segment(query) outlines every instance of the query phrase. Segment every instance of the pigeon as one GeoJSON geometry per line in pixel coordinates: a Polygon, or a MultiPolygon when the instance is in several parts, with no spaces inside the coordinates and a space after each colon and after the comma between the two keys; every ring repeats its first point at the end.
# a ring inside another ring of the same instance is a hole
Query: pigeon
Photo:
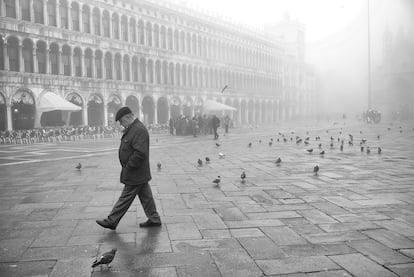
{"type": "Polygon", "coordinates": [[[364,151],[364,147],[362,145],[360,149],[361,151],[362,153],[364,151]]]}
{"type": "Polygon", "coordinates": [[[205,157],[205,159],[206,163],[210,163],[210,158],[209,157],[205,157]]]}
{"type": "Polygon", "coordinates": [[[389,132],[391,129],[390,127],[387,128],[389,132]]]}
{"type": "Polygon", "coordinates": [[[331,141],[330,146],[332,149],[334,145],[331,141]]]}
{"type": "Polygon", "coordinates": [[[380,135],[377,135],[377,139],[380,140],[380,135]]]}
{"type": "Polygon", "coordinates": [[[216,184],[217,187],[219,185],[221,181],[221,177],[220,176],[216,176],[218,177],[214,180],[212,182],[216,184]]]}
{"type": "Polygon", "coordinates": [[[261,142],[263,141],[259,140],[259,144],[261,144],[261,142]]]}
{"type": "Polygon", "coordinates": [[[282,161],[280,157],[274,162],[278,165],[280,165],[282,161]]]}
{"type": "Polygon", "coordinates": [[[353,146],[353,142],[351,141],[348,142],[349,146],[353,146]]]}
{"type": "Polygon", "coordinates": [[[202,160],[199,158],[197,162],[199,164],[197,165],[201,167],[203,164],[202,160]]]}
{"type": "Polygon", "coordinates": [[[309,145],[309,141],[306,140],[304,141],[305,145],[309,145]]]}
{"type": "Polygon", "coordinates": [[[112,262],[115,256],[115,254],[117,250],[116,247],[109,252],[107,252],[103,254],[97,259],[93,262],[92,266],[93,268],[99,265],[101,265],[106,264],[108,267],[109,269],[110,265],[108,265],[112,262]]]}
{"type": "Polygon", "coordinates": [[[313,148],[305,150],[310,153],[311,153],[313,152],[313,148]]]}
{"type": "Polygon", "coordinates": [[[366,152],[368,154],[372,153],[371,152],[370,147],[367,147],[366,152]]]}
{"type": "Polygon", "coordinates": [[[217,147],[220,147],[220,144],[216,142],[217,143],[215,143],[217,147]]]}
{"type": "Polygon", "coordinates": [[[221,159],[225,157],[225,154],[224,154],[220,152],[219,155],[219,156],[221,159]]]}
{"type": "Polygon", "coordinates": [[[162,165],[160,164],[162,163],[158,162],[157,165],[158,170],[161,170],[162,165]]]}
{"type": "Polygon", "coordinates": [[[277,142],[280,142],[280,140],[281,139],[277,138],[277,142]]]}
{"type": "Polygon", "coordinates": [[[367,141],[366,139],[361,139],[361,141],[364,145],[367,141]]]}
{"type": "Polygon", "coordinates": [[[284,142],[286,143],[288,140],[285,138],[283,138],[284,142]]]}
{"type": "Polygon", "coordinates": [[[222,88],[221,93],[222,93],[227,89],[230,87],[227,85],[226,85],[222,88]]]}
{"type": "Polygon", "coordinates": [[[323,151],[320,152],[320,155],[324,155],[325,153],[324,149],[323,151]]]}
{"type": "Polygon", "coordinates": [[[250,148],[252,145],[251,141],[250,143],[249,141],[248,147],[250,148]]]}
{"type": "Polygon", "coordinates": [[[340,147],[340,151],[343,151],[343,144],[341,144],[340,147]]]}
{"type": "Polygon", "coordinates": [[[319,167],[320,166],[316,165],[313,170],[313,172],[316,174],[314,175],[318,175],[319,167]]]}
{"type": "Polygon", "coordinates": [[[272,142],[270,140],[269,145],[270,148],[272,146],[272,142]]]}
{"type": "Polygon", "coordinates": [[[246,177],[245,171],[244,170],[241,174],[241,176],[240,176],[243,183],[244,183],[244,180],[246,177]]]}
{"type": "Polygon", "coordinates": [[[378,154],[381,154],[382,150],[381,147],[378,147],[378,154]]]}
{"type": "Polygon", "coordinates": [[[75,167],[77,170],[80,170],[82,167],[81,163],[77,163],[79,164],[75,167]]]}
{"type": "Polygon", "coordinates": [[[323,148],[322,147],[322,144],[321,143],[318,145],[319,149],[323,148]]]}

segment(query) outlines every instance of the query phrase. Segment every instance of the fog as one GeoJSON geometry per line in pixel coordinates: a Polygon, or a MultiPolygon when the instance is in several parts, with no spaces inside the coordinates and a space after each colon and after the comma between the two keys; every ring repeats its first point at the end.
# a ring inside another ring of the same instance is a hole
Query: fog
{"type": "MultiPolygon", "coordinates": [[[[369,8],[371,75],[371,99],[375,97],[373,92],[378,86],[375,80],[377,70],[382,63],[384,44],[383,38],[386,28],[391,33],[394,43],[402,37],[408,42],[404,47],[414,47],[414,0],[254,0],[239,1],[233,0],[180,0],[192,7],[198,7],[222,18],[241,24],[245,24],[263,30],[264,25],[278,22],[282,20],[285,13],[289,12],[291,20],[297,20],[305,25],[306,61],[311,64],[317,73],[318,86],[315,97],[320,100],[315,110],[327,113],[338,112],[359,113],[368,108],[368,2],[369,8]]],[[[413,58],[414,50],[405,49],[405,53],[410,52],[404,59],[411,60],[408,64],[412,67],[414,63],[413,58]]],[[[380,109],[373,102],[371,107],[380,109]]]]}
{"type": "MultiPolygon", "coordinates": [[[[317,71],[320,83],[320,90],[323,100],[320,108],[327,113],[334,112],[346,112],[351,113],[360,112],[368,108],[368,34],[367,5],[366,1],[356,16],[350,20],[347,26],[327,38],[307,44],[308,62],[314,65],[317,71]]],[[[399,36],[410,42],[407,47],[413,46],[414,36],[414,1],[408,0],[379,0],[370,2],[370,46],[372,90],[376,87],[374,75],[383,62],[384,52],[384,43],[383,39],[385,30],[388,29],[396,41],[399,36]]],[[[414,48],[409,51],[414,54],[414,48]]],[[[376,108],[373,104],[372,108],[376,108]]]]}

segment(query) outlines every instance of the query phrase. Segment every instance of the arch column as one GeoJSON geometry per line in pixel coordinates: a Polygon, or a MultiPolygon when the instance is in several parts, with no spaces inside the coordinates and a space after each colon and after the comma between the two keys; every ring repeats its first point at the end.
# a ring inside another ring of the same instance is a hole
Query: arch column
{"type": "Polygon", "coordinates": [[[11,107],[10,105],[6,105],[7,122],[7,130],[11,131],[13,129],[12,122],[12,114],[11,107]]]}
{"type": "Polygon", "coordinates": [[[0,0],[0,16],[5,17],[6,15],[5,6],[5,2],[4,0],[0,0]]]}
{"type": "Polygon", "coordinates": [[[6,42],[2,45],[4,46],[3,49],[4,65],[4,69],[5,71],[9,71],[9,59],[7,51],[7,48],[8,46],[6,42]]]}
{"type": "Polygon", "coordinates": [[[157,107],[157,104],[155,103],[157,103],[154,99],[154,120],[153,124],[158,124],[158,114],[157,109],[158,111],[157,107]]]}
{"type": "Polygon", "coordinates": [[[35,46],[37,44],[33,44],[33,48],[32,53],[33,59],[32,63],[33,61],[33,71],[34,73],[38,73],[38,62],[36,50],[37,50],[35,46]]]}
{"type": "Polygon", "coordinates": [[[16,11],[16,19],[22,20],[21,19],[21,12],[20,5],[20,1],[16,1],[16,7],[15,5],[16,11]]]}
{"type": "Polygon", "coordinates": [[[29,1],[30,13],[30,22],[35,22],[34,13],[33,0],[31,0],[29,1]]]}
{"type": "MultiPolygon", "coordinates": [[[[96,72],[95,59],[95,52],[92,51],[92,53],[91,57],[92,61],[91,64],[92,64],[91,68],[91,72],[92,78],[96,78],[97,76],[96,72]]],[[[86,66],[85,67],[86,69],[86,66]]]]}
{"type": "Polygon", "coordinates": [[[71,30],[73,29],[72,19],[71,10],[71,3],[73,2],[69,1],[67,3],[67,11],[68,11],[67,15],[68,25],[68,29],[71,30]]]}
{"type": "Polygon", "coordinates": [[[56,1],[55,10],[56,20],[56,24],[57,28],[61,28],[60,13],[60,2],[56,1]]]}
{"type": "Polygon", "coordinates": [[[58,54],[59,66],[58,64],[59,68],[59,73],[60,75],[64,75],[64,66],[62,56],[62,51],[60,50],[58,50],[58,54]]]}
{"type": "Polygon", "coordinates": [[[88,109],[87,102],[85,105],[85,102],[82,106],[82,124],[85,126],[89,125],[88,124],[88,109]]]}
{"type": "Polygon", "coordinates": [[[47,0],[44,0],[43,7],[43,24],[48,26],[49,24],[48,19],[47,4],[47,0]]]}
{"type": "Polygon", "coordinates": [[[50,52],[49,46],[50,45],[46,44],[45,53],[45,70],[46,74],[50,74],[51,72],[49,62],[50,64],[50,56],[49,58],[50,52]]]}
{"type": "Polygon", "coordinates": [[[71,77],[75,76],[74,58],[74,49],[71,49],[70,62],[70,75],[71,77]]]}
{"type": "Polygon", "coordinates": [[[104,110],[103,117],[104,115],[103,124],[104,126],[108,126],[108,109],[107,104],[104,100],[104,107],[103,105],[104,110]]]}
{"type": "Polygon", "coordinates": [[[22,42],[19,42],[18,48],[19,64],[19,71],[23,73],[25,71],[24,67],[23,52],[22,54],[23,47],[22,42]]]}
{"type": "Polygon", "coordinates": [[[84,53],[82,50],[80,57],[81,74],[81,77],[85,77],[87,76],[85,63],[84,53]]]}
{"type": "Polygon", "coordinates": [[[111,70],[112,80],[116,80],[115,65],[115,54],[112,54],[111,57],[111,70]]]}

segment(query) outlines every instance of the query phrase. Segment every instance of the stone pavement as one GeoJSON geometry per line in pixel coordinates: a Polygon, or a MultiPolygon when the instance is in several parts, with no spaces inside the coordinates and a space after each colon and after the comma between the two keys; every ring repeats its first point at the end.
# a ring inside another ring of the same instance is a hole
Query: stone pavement
{"type": "MultiPolygon", "coordinates": [[[[294,277],[351,276],[414,276],[414,124],[390,124],[368,125],[352,122],[334,124],[325,122],[319,123],[301,123],[232,130],[228,136],[221,135],[218,148],[211,137],[170,137],[166,135],[154,135],[152,139],[151,160],[153,175],[151,184],[163,222],[162,228],[140,229],[138,224],[146,219],[138,200],[134,203],[115,231],[103,229],[94,222],[108,215],[122,188],[118,182],[120,168],[117,158],[118,139],[101,141],[99,147],[105,146],[106,151],[94,150],[94,143],[82,145],[78,142],[53,145],[21,146],[17,159],[25,161],[12,165],[0,165],[0,276],[46,276],[59,277],[106,276],[219,277],[290,276],[294,277]],[[109,250],[114,247],[118,249],[112,268],[100,267],[92,269],[91,264],[98,254],[109,250]],[[73,147],[74,154],[63,159],[43,158],[38,149],[48,148],[58,157],[64,146],[65,154],[73,147]],[[308,130],[310,139],[309,146],[294,143],[297,135],[304,139],[308,130]],[[197,165],[197,158],[211,157],[211,164],[197,165]],[[75,154],[81,146],[97,155],[75,154]],[[354,134],[354,146],[348,146],[348,133],[354,134]],[[339,148],[338,137],[346,139],[342,153],[339,148]],[[221,184],[216,187],[211,181],[221,175],[221,184]],[[361,138],[367,139],[364,152],[360,151],[361,138]],[[239,176],[243,170],[247,174],[246,182],[242,183],[239,176]],[[84,165],[79,172],[73,168],[79,161],[84,165]],[[313,174],[314,165],[320,165],[319,175],[313,174]],[[326,155],[320,155],[319,143],[323,144],[326,155]],[[155,164],[159,161],[163,164],[161,171],[157,171],[155,164]],[[32,155],[36,155],[36,162],[26,162],[32,155]],[[278,167],[274,162],[279,156],[283,161],[278,167]],[[329,145],[331,136],[335,139],[333,149],[329,145]],[[377,146],[382,146],[382,154],[377,153],[377,146]],[[289,140],[284,143],[280,131],[289,140]],[[321,141],[315,141],[315,136],[321,136],[321,141]],[[368,145],[372,153],[365,153],[368,145]],[[220,160],[219,152],[226,156],[220,160]]],[[[0,149],[0,155],[7,153],[9,159],[14,146],[4,145],[0,149]]]]}

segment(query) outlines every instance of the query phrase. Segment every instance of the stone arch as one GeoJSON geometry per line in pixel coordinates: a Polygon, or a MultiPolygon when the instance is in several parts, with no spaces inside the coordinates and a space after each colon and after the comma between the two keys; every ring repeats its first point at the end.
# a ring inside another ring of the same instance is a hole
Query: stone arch
{"type": "Polygon", "coordinates": [[[88,112],[87,110],[88,116],[88,125],[91,126],[100,126],[104,125],[104,102],[102,96],[97,94],[92,94],[88,99],[88,104],[87,102],[88,108],[88,112]]]}
{"type": "Polygon", "coordinates": [[[248,112],[247,105],[248,107],[246,100],[243,99],[241,102],[240,106],[241,110],[241,121],[240,119],[241,124],[246,124],[248,122],[248,118],[247,117],[248,112]]]}
{"type": "Polygon", "coordinates": [[[261,105],[259,100],[257,100],[255,101],[254,110],[255,114],[254,118],[255,124],[259,124],[261,121],[261,116],[260,118],[261,112],[261,105]]]}
{"type": "Polygon", "coordinates": [[[144,97],[142,101],[142,105],[143,120],[144,124],[153,124],[154,122],[154,110],[155,106],[153,97],[148,95],[144,97]]]}
{"type": "Polygon", "coordinates": [[[34,129],[36,110],[36,104],[35,99],[33,94],[30,90],[24,89],[18,89],[13,95],[11,100],[12,120],[12,125],[14,130],[29,129],[34,129]]]}
{"type": "Polygon", "coordinates": [[[252,99],[251,98],[248,102],[247,107],[248,112],[248,116],[247,123],[249,124],[253,124],[254,108],[254,103],[252,99]]]}
{"type": "Polygon", "coordinates": [[[163,96],[159,98],[157,102],[157,123],[160,124],[164,124],[168,123],[169,110],[168,103],[168,99],[164,96],[163,96]]]}
{"type": "MultiPolygon", "coordinates": [[[[69,124],[71,126],[77,126],[82,125],[83,119],[83,112],[81,109],[80,111],[72,112],[70,113],[69,124]]],[[[82,108],[83,110],[84,105],[84,101],[81,96],[81,95],[75,92],[71,92],[73,93],[69,93],[66,97],[66,100],[82,108]]]]}
{"type": "Polygon", "coordinates": [[[199,97],[197,97],[195,98],[194,105],[194,113],[197,114],[202,115],[204,112],[204,102],[202,98],[202,97],[197,96],[199,97]]]}
{"type": "Polygon", "coordinates": [[[137,98],[138,97],[132,96],[134,95],[130,95],[126,98],[125,105],[126,106],[128,106],[131,110],[134,115],[138,118],[139,118],[139,102],[137,98]]]}
{"type": "Polygon", "coordinates": [[[117,111],[122,107],[122,103],[121,98],[120,96],[116,94],[113,94],[109,96],[107,103],[107,115],[108,125],[111,126],[114,124],[115,124],[115,116],[117,111]]]}
{"type": "Polygon", "coordinates": [[[183,114],[187,117],[191,118],[193,115],[193,101],[191,97],[188,96],[184,98],[183,105],[183,114]]]}
{"type": "Polygon", "coordinates": [[[171,99],[170,104],[170,117],[175,118],[176,118],[181,115],[181,101],[179,97],[177,96],[175,96],[171,99]]]}

